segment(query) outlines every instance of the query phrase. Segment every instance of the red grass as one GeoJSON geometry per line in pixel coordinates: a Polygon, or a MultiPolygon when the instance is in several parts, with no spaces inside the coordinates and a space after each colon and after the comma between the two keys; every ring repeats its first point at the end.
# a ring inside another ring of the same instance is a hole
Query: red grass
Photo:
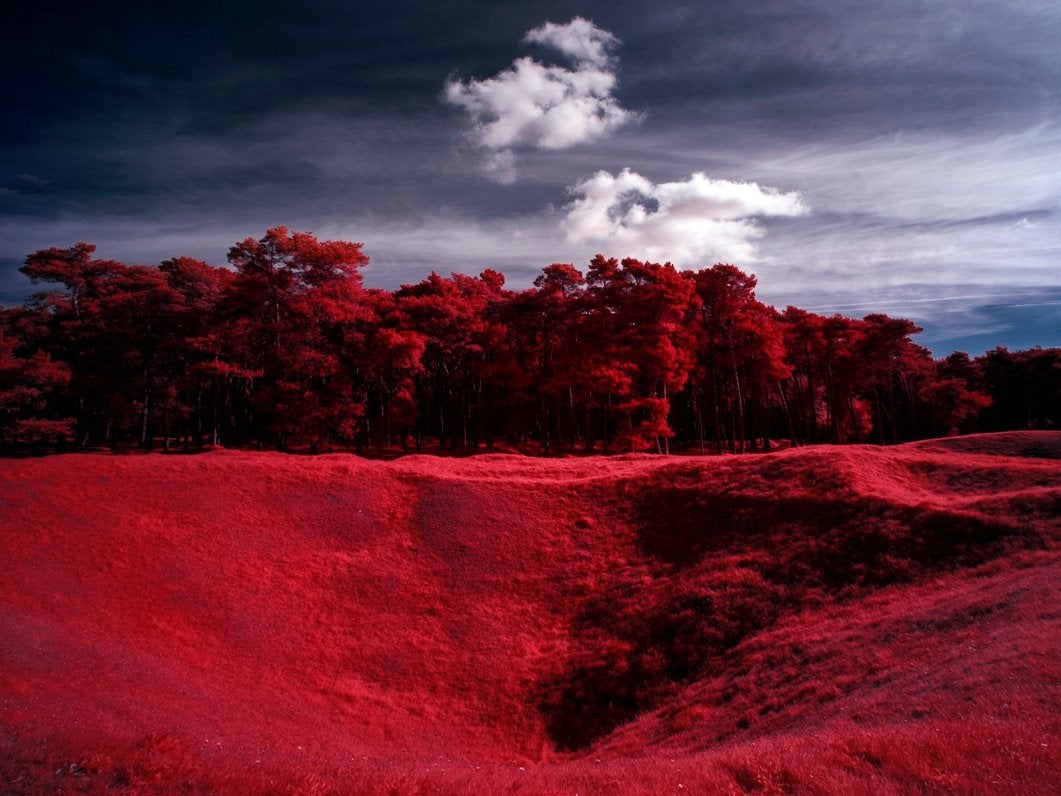
{"type": "Polygon", "coordinates": [[[413,456],[386,463],[342,455],[308,458],[231,451],[190,457],[81,455],[0,462],[0,791],[17,793],[126,791],[447,793],[526,792],[1046,792],[1061,781],[1061,557],[1061,433],[1024,433],[935,441],[893,448],[823,447],[752,457],[534,459],[501,455],[456,459],[413,456]]]}

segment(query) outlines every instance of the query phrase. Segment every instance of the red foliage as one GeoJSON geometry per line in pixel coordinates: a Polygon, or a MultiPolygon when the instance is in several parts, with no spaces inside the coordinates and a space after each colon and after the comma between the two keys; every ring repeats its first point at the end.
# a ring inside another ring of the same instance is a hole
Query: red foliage
{"type": "Polygon", "coordinates": [[[465,458],[413,456],[385,463],[340,454],[310,458],[228,451],[195,457],[72,455],[0,462],[0,527],[4,527],[0,595],[0,778],[7,792],[506,792],[739,792],[1049,792],[1060,777],[1059,677],[1061,432],[1029,432],[938,440],[891,448],[822,446],[763,457],[465,458]]]}
{"type": "Polygon", "coordinates": [[[89,243],[29,254],[22,273],[54,289],[36,295],[22,311],[7,311],[6,332],[23,358],[40,352],[71,376],[19,416],[41,430],[74,420],[77,447],[135,441],[142,447],[262,446],[318,451],[338,446],[387,451],[435,444],[468,451],[495,445],[550,454],[566,450],[688,452],[770,450],[784,437],[792,444],[874,441],[884,444],[962,431],[1055,427],[1060,420],[1057,349],[1010,353],[1001,348],[973,361],[959,355],[937,362],[911,339],[921,330],[910,321],[873,313],[859,319],[820,316],[791,307],[780,313],[755,299],[756,278],[727,263],[693,272],[662,264],[595,256],[585,276],[569,263],[549,264],[528,291],[506,291],[504,275],[488,268],[477,277],[434,275],[393,292],[363,289],[360,270],[369,262],[359,243],[327,241],[279,227],[231,247],[228,270],[178,256],[155,268],[94,259],[89,243]]]}

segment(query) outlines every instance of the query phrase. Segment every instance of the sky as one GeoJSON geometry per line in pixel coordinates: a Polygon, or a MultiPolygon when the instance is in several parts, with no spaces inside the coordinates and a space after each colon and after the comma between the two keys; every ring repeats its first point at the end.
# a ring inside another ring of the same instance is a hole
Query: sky
{"type": "Polygon", "coordinates": [[[362,243],[371,260],[365,284],[389,289],[437,273],[503,271],[511,288],[526,288],[544,265],[566,261],[583,269],[596,252],[700,268],[727,261],[757,276],[762,301],[857,317],[877,311],[912,319],[925,329],[916,339],[935,353],[1061,345],[1061,4],[1054,0],[740,0],[605,2],[334,1],[272,2],[38,2],[4,12],[0,142],[0,305],[17,304],[34,288],[17,270],[31,251],[94,242],[99,257],[147,264],[184,254],[222,265],[232,244],[277,225],[362,243]]]}

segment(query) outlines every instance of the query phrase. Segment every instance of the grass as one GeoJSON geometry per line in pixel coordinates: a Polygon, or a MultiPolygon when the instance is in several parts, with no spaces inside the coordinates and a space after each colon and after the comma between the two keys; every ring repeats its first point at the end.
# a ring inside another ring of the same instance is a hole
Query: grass
{"type": "Polygon", "coordinates": [[[383,463],[345,455],[306,457],[225,451],[194,457],[81,455],[0,462],[0,640],[0,791],[15,793],[653,793],[1048,792],[1060,781],[1061,605],[1061,473],[1056,456],[1060,434],[1042,432],[898,446],[801,449],[754,457],[408,457],[383,463]]]}

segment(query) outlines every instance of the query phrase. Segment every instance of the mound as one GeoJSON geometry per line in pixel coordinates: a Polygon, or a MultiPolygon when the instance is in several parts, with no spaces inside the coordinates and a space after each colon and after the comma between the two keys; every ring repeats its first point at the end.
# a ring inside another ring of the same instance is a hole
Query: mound
{"type": "Polygon", "coordinates": [[[921,441],[910,446],[921,450],[970,454],[993,455],[1061,459],[1061,434],[1030,431],[987,434],[978,434],[921,441]]]}
{"type": "Polygon", "coordinates": [[[1040,791],[1061,780],[1059,703],[1061,468],[1040,453],[1057,449],[1061,434],[1037,433],[879,448],[866,446],[799,449],[763,456],[533,459],[499,454],[452,460],[417,455],[383,463],[342,455],[308,457],[222,451],[193,457],[75,455],[0,463],[0,503],[4,564],[0,574],[0,773],[8,792],[193,790],[239,792],[664,792],[679,789],[903,792],[912,789],[1040,791]]]}

